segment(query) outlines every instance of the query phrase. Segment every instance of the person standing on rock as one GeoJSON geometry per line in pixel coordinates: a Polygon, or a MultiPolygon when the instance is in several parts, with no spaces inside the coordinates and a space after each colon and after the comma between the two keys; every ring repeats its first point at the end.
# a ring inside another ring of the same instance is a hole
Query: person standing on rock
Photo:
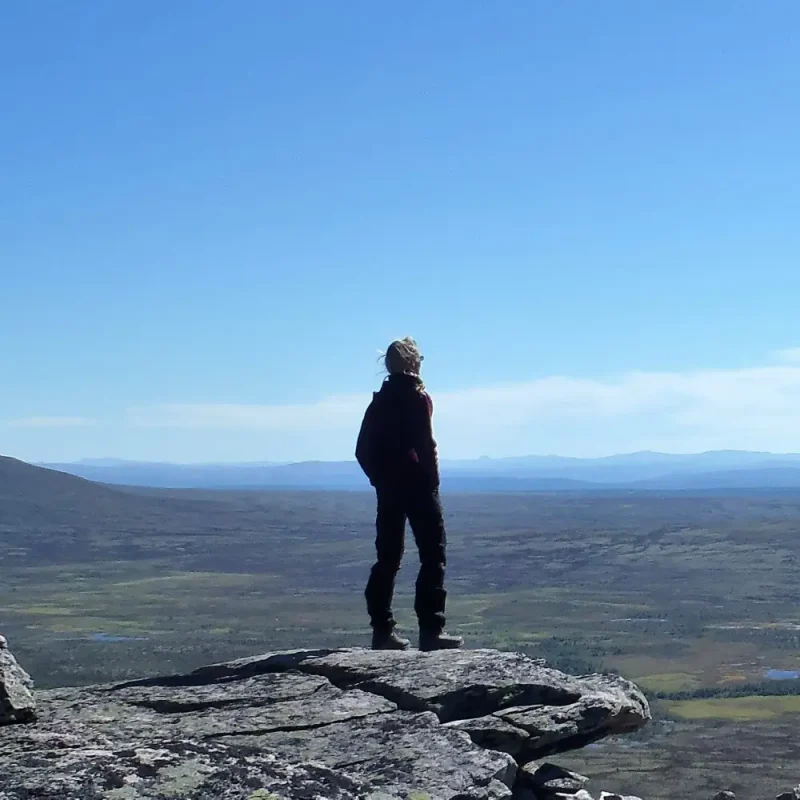
{"type": "Polygon", "coordinates": [[[371,571],[365,593],[367,608],[373,630],[372,647],[377,650],[406,650],[411,643],[397,634],[392,609],[395,580],[403,557],[406,521],[410,524],[420,556],[420,568],[416,584],[415,609],[419,624],[419,648],[426,651],[460,648],[464,640],[444,633],[446,593],[444,586],[446,559],[446,535],[440,498],[437,448],[432,431],[433,404],[419,375],[423,358],[413,338],[392,341],[383,360],[388,375],[366,410],[357,441],[356,459],[377,493],[376,544],[377,560],[371,571]]]}

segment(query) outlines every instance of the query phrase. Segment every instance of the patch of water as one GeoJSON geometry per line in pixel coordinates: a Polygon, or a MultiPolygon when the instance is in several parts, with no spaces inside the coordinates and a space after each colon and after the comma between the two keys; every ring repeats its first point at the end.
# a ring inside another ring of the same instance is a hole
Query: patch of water
{"type": "Polygon", "coordinates": [[[774,669],[770,669],[765,672],[765,678],[768,680],[796,680],[800,679],[800,672],[796,671],[774,669]]]}
{"type": "Polygon", "coordinates": [[[778,622],[774,623],[762,623],[758,624],[738,623],[713,625],[707,627],[718,630],[768,630],[773,629],[777,630],[800,631],[800,623],[788,622],[778,622]]]}
{"type": "Polygon", "coordinates": [[[147,637],[138,637],[100,633],[94,633],[87,637],[91,641],[106,643],[129,642],[134,641],[147,641],[147,637]]]}

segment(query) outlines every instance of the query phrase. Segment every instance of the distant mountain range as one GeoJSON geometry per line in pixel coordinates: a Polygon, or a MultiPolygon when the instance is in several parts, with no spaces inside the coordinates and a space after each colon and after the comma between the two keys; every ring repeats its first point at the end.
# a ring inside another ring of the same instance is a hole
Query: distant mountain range
{"type": "MultiPolygon", "coordinates": [[[[800,454],[778,454],[744,451],[712,451],[698,454],[677,455],[654,452],[642,452],[589,459],[554,456],[535,456],[441,462],[443,489],[451,491],[582,491],[631,490],[800,489],[800,454]]],[[[368,485],[355,462],[231,463],[183,464],[139,462],[114,459],[93,459],[70,463],[52,463],[40,465],[106,484],[171,488],[234,489],[367,489],[368,485]]]]}

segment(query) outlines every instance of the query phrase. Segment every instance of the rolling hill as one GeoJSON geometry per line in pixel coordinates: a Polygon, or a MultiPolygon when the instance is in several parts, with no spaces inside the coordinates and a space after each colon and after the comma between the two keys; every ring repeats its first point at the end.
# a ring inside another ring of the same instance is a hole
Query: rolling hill
{"type": "Polygon", "coordinates": [[[109,487],[59,471],[31,465],[9,457],[0,457],[0,562],[12,566],[16,561],[47,563],[56,561],[104,558],[135,557],[143,542],[162,540],[164,548],[169,552],[171,536],[176,532],[188,532],[212,525],[230,525],[230,505],[204,496],[178,497],[165,492],[137,493],[109,487]]]}
{"type": "Polygon", "coordinates": [[[86,518],[87,514],[95,516],[115,515],[121,512],[127,513],[134,510],[141,501],[125,493],[58,470],[35,466],[16,459],[0,456],[0,524],[12,524],[16,521],[23,521],[27,524],[34,521],[44,524],[61,524],[86,518]]]}

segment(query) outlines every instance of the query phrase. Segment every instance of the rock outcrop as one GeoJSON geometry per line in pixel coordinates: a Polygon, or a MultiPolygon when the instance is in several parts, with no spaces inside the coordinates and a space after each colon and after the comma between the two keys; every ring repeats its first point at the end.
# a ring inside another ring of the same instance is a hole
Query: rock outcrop
{"type": "MultiPolygon", "coordinates": [[[[800,784],[791,791],[781,794],[776,797],[776,800],[800,800],[800,784]]],[[[736,794],[731,791],[721,791],[714,796],[712,800],[736,800],[736,794]]]]}
{"type": "Polygon", "coordinates": [[[515,797],[557,798],[584,794],[585,778],[534,760],[614,735],[636,731],[650,719],[646,699],[632,683],[613,676],[570,677],[523,655],[487,650],[430,653],[335,650],[275,653],[202,668],[190,674],[138,681],[121,685],[54,690],[38,693],[38,722],[0,728],[0,800],[220,800],[342,800],[346,799],[485,800],[515,797]]]}
{"type": "Polygon", "coordinates": [[[15,658],[8,648],[6,639],[0,634],[0,726],[31,721],[35,718],[35,703],[32,692],[33,683],[29,675],[17,662],[15,658]]]}

